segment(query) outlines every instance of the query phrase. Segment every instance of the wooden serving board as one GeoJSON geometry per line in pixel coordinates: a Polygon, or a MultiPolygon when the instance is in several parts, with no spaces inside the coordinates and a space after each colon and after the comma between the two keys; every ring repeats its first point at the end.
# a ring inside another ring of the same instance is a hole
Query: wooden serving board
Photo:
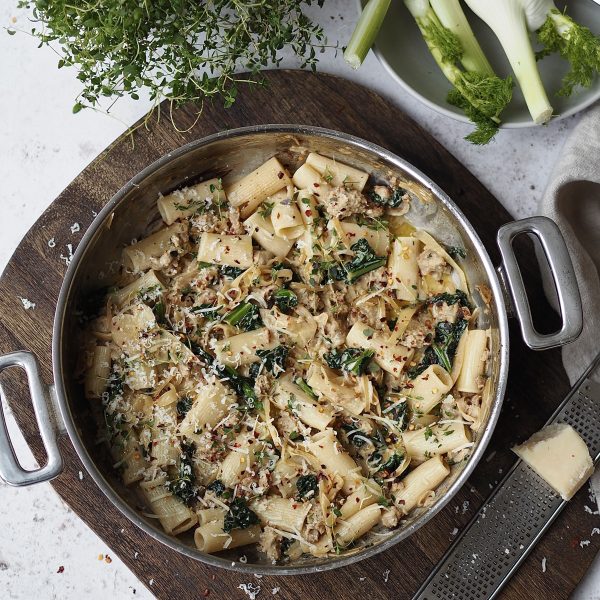
{"type": "MultiPolygon", "coordinates": [[[[0,282],[0,353],[29,348],[39,357],[46,382],[51,384],[51,330],[56,302],[70,252],[67,243],[74,248],[95,214],[125,182],[154,160],[185,143],[227,128],[264,123],[299,123],[336,129],[371,140],[413,163],[433,179],[456,201],[477,229],[494,261],[499,260],[494,238],[498,227],[511,218],[504,208],[452,155],[402,112],[373,92],[349,81],[332,76],[296,71],[274,71],[266,73],[267,86],[244,91],[230,110],[209,102],[197,121],[194,105],[173,111],[179,133],[165,116],[158,123],[154,115],[130,137],[122,136],[79,175],[52,204],[25,237],[6,268],[0,282]],[[35,309],[25,310],[20,297],[35,303],[35,309]]],[[[258,599],[271,597],[273,588],[280,588],[274,598],[297,599],[367,598],[404,600],[411,597],[450,544],[453,532],[462,528],[515,459],[508,448],[540,428],[569,389],[558,350],[536,353],[525,348],[514,322],[511,326],[511,367],[506,403],[488,451],[471,478],[446,509],[406,541],[373,558],[336,571],[308,576],[255,578],[210,567],[183,556],[153,540],[121,515],[87,476],[81,482],[77,473],[84,470],[66,435],[60,444],[65,463],[64,473],[51,483],[58,494],[113,550],[143,582],[159,599],[238,598],[246,597],[239,585],[250,582],[261,587],[258,599]]],[[[598,519],[586,511],[584,504],[596,510],[586,491],[580,491],[502,593],[504,598],[566,598],[583,576],[600,546],[600,535],[590,536],[598,519]],[[542,573],[541,558],[546,557],[547,573],[542,573]]],[[[43,461],[44,455],[22,375],[10,375],[5,385],[14,413],[38,461],[43,461]]],[[[520,261],[526,277],[534,282],[532,295],[535,306],[542,298],[533,252],[524,252],[520,261]]],[[[540,316],[540,323],[548,325],[553,317],[547,311],[540,316]]]]}

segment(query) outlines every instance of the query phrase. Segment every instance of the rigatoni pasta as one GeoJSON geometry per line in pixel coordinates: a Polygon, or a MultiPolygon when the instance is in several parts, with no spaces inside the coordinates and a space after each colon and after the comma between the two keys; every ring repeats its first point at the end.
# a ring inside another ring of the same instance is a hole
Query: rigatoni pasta
{"type": "Polygon", "coordinates": [[[490,392],[486,366],[491,349],[489,331],[480,328],[464,272],[445,246],[411,222],[411,193],[399,186],[395,178],[383,182],[333,156],[310,152],[303,164],[285,165],[275,156],[249,174],[233,173],[225,180],[211,179],[157,198],[157,206],[165,226],[123,249],[123,261],[116,286],[108,290],[96,315],[90,315],[87,341],[82,356],[84,389],[123,483],[138,493],[146,515],[157,520],[168,534],[189,536],[201,552],[213,553],[255,543],[272,561],[291,561],[306,553],[324,557],[370,541],[370,532],[396,528],[413,510],[435,501],[435,491],[455,466],[468,458],[490,392]]]}

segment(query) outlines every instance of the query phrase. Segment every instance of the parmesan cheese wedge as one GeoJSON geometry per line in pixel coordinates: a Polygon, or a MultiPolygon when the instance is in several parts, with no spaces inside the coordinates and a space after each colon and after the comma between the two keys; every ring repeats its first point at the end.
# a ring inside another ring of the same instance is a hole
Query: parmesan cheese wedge
{"type": "Polygon", "coordinates": [[[524,443],[513,448],[514,452],[524,461],[558,493],[565,500],[570,500],[592,474],[594,470],[594,466],[585,442],[571,426],[564,423],[554,423],[535,433],[524,443]]]}

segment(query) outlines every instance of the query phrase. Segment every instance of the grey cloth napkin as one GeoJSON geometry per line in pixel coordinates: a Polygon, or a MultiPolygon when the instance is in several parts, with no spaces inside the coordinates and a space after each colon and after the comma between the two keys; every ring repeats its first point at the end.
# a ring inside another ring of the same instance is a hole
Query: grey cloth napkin
{"type": "MultiPolygon", "coordinates": [[[[572,385],[600,351],[600,104],[586,113],[567,140],[540,205],[540,212],[554,220],[560,228],[568,247],[576,274],[583,306],[584,326],[581,336],[562,350],[562,360],[572,385]]],[[[584,578],[570,600],[600,600],[600,555],[598,555],[584,578]]],[[[600,509],[600,468],[593,476],[591,482],[600,509]]],[[[550,299],[556,293],[547,287],[546,292],[550,299]]]]}
{"type": "Polygon", "coordinates": [[[562,358],[569,379],[573,384],[600,351],[600,104],[586,113],[573,131],[566,143],[540,205],[540,213],[554,220],[558,225],[565,239],[574,265],[584,310],[584,328],[580,337],[563,349],[562,358]]]}

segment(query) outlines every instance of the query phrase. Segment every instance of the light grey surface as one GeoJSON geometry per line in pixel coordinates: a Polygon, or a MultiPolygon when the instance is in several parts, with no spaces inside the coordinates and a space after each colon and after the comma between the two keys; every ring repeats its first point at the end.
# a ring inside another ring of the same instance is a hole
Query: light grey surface
{"type": "MultiPolygon", "coordinates": [[[[111,117],[86,110],[75,116],[70,113],[79,87],[72,71],[55,69],[58,58],[49,48],[37,49],[37,43],[25,34],[9,37],[0,30],[0,70],[4,79],[0,91],[0,114],[4,115],[0,135],[0,180],[3,184],[2,217],[0,224],[0,269],[4,266],[19,241],[41,213],[60,192],[98,153],[147,110],[148,102],[118,102],[111,117]]],[[[3,532],[0,543],[0,589],[7,590],[9,598],[23,599],[40,598],[148,598],[152,597],[114,555],[110,564],[96,559],[110,550],[62,503],[47,483],[34,488],[14,489],[0,486],[0,527],[3,532]],[[64,566],[64,573],[57,573],[59,566],[64,566]]],[[[321,70],[352,78],[371,87],[398,105],[436,137],[484,183],[515,217],[526,217],[534,213],[554,163],[570,130],[579,117],[572,117],[537,129],[501,131],[490,147],[475,148],[462,140],[471,127],[443,116],[419,104],[398,86],[371,55],[356,74],[330,51],[322,56],[321,70]]],[[[313,15],[320,14],[330,38],[344,44],[350,34],[356,13],[353,0],[329,0],[322,12],[312,10],[313,15]]],[[[15,9],[12,1],[4,0],[0,5],[0,25],[29,29],[24,13],[15,9]]],[[[48,260],[61,261],[73,239],[70,228],[66,228],[47,250],[48,260]]],[[[27,318],[27,310],[36,310],[34,297],[24,299],[23,318],[27,318]]],[[[34,466],[22,443],[17,443],[17,450],[28,466],[34,466]]],[[[355,581],[357,593],[368,592],[368,581],[355,581]]],[[[265,590],[261,597],[271,596],[271,590],[265,590]]],[[[74,215],[72,226],[76,225],[79,216],[74,215]]],[[[286,66],[294,66],[294,61],[286,61],[286,66]]],[[[17,439],[19,433],[9,424],[17,439]]],[[[583,546],[581,553],[590,552],[583,546]]]]}

